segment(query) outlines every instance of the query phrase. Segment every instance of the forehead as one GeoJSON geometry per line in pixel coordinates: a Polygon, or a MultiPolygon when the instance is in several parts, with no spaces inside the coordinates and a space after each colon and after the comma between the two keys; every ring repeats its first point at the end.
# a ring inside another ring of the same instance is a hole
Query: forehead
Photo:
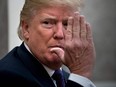
{"type": "Polygon", "coordinates": [[[60,7],[55,6],[53,7],[47,7],[40,9],[42,10],[37,11],[37,12],[38,17],[42,18],[41,17],[47,18],[50,17],[48,18],[61,19],[65,19],[73,15],[75,11],[73,9],[66,7],[62,7],[64,6],[60,7]]]}

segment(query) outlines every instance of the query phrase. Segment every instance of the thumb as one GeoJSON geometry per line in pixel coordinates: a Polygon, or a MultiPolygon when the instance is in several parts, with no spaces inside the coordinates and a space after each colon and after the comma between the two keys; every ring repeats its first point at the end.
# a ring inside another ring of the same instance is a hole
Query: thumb
{"type": "Polygon", "coordinates": [[[58,47],[55,47],[53,48],[49,51],[54,52],[62,59],[60,60],[64,61],[64,50],[58,47]]]}

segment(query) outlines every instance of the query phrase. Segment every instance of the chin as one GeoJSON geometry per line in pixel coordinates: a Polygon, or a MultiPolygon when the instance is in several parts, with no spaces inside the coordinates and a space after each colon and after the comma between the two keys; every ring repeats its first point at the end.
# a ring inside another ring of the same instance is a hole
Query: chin
{"type": "Polygon", "coordinates": [[[56,57],[52,57],[48,58],[48,63],[47,63],[50,68],[53,69],[59,69],[62,65],[62,60],[61,62],[60,58],[56,57]]]}
{"type": "Polygon", "coordinates": [[[61,62],[59,63],[52,63],[49,65],[49,69],[50,68],[54,70],[61,68],[62,64],[61,62]]]}
{"type": "Polygon", "coordinates": [[[52,54],[48,54],[45,56],[45,60],[47,61],[43,62],[50,68],[56,70],[54,69],[58,69],[62,66],[62,62],[61,59],[56,55],[58,54],[53,53],[52,54]]]}

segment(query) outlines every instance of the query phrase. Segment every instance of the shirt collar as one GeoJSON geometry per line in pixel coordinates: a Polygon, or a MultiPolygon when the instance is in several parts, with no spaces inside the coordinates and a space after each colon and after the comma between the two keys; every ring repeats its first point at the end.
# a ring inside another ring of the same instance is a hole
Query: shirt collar
{"type": "Polygon", "coordinates": [[[42,64],[45,69],[48,73],[51,78],[53,74],[54,74],[55,70],[53,70],[42,64]]]}

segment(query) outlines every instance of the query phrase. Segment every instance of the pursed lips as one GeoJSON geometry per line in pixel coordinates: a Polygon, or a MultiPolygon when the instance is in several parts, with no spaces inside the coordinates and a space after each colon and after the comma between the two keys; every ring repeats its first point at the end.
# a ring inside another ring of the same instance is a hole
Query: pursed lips
{"type": "Polygon", "coordinates": [[[50,52],[57,54],[57,56],[63,60],[64,60],[64,47],[60,45],[56,45],[54,46],[50,46],[50,52]]]}
{"type": "Polygon", "coordinates": [[[60,49],[64,50],[64,47],[61,45],[52,45],[54,46],[49,46],[49,48],[62,48],[60,49]]]}

